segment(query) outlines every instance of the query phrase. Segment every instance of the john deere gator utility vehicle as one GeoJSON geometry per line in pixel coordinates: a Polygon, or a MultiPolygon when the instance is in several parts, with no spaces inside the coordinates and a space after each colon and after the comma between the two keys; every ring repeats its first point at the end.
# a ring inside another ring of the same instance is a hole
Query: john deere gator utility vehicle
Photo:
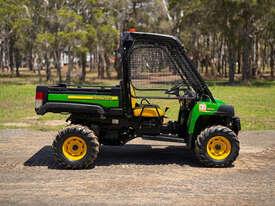
{"type": "Polygon", "coordinates": [[[75,86],[63,84],[52,86],[37,86],[36,93],[36,104],[35,109],[37,114],[42,115],[48,112],[71,114],[68,119],[72,125],[60,131],[53,142],[53,149],[56,160],[63,168],[79,169],[92,167],[98,155],[100,145],[123,145],[134,138],[139,137],[146,139],[161,141],[179,142],[194,152],[199,162],[208,167],[223,167],[230,166],[235,160],[239,153],[239,142],[237,136],[240,129],[240,119],[235,116],[233,107],[214,97],[196,69],[192,64],[179,40],[172,36],[158,34],[137,32],[126,32],[122,34],[118,56],[120,60],[120,68],[123,76],[118,86],[95,86],[89,85],[75,86]],[[177,108],[177,118],[173,121],[168,121],[169,110],[174,110],[177,108]]]}

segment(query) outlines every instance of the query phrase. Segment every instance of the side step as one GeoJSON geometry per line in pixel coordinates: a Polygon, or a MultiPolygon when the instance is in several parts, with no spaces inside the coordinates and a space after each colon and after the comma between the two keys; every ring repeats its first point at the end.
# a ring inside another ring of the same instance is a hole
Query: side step
{"type": "Polygon", "coordinates": [[[172,142],[185,143],[185,140],[182,138],[178,138],[177,136],[171,135],[162,135],[152,136],[148,135],[144,135],[143,134],[142,139],[149,140],[161,141],[172,142]]]}

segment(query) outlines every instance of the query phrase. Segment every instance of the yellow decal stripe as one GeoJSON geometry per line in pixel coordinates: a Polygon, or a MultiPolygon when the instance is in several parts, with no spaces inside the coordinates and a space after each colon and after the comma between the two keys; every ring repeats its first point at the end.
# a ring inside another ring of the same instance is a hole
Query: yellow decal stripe
{"type": "Polygon", "coordinates": [[[69,94],[68,99],[73,100],[118,100],[118,96],[107,96],[99,95],[95,96],[83,95],[70,95],[69,94]]]}

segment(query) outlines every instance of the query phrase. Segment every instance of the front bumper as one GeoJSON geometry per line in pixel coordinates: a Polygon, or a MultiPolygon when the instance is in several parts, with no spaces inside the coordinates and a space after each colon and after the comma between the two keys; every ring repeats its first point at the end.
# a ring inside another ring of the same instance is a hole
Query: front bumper
{"type": "Polygon", "coordinates": [[[238,135],[238,134],[241,129],[241,125],[240,118],[238,117],[232,117],[231,128],[234,132],[238,135]]]}

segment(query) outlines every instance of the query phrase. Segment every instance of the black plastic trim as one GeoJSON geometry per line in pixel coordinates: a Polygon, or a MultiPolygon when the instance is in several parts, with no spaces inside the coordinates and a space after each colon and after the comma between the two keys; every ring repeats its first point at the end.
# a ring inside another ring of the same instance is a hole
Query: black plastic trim
{"type": "Polygon", "coordinates": [[[241,129],[241,125],[240,118],[238,117],[233,117],[232,120],[232,128],[235,133],[238,134],[238,133],[241,129]]]}
{"type": "Polygon", "coordinates": [[[146,140],[150,140],[161,141],[172,142],[185,143],[185,139],[176,137],[175,136],[161,135],[153,135],[155,136],[147,135],[142,135],[142,139],[146,140]]]}
{"type": "Polygon", "coordinates": [[[35,109],[37,114],[42,115],[48,112],[58,113],[62,112],[75,113],[88,113],[93,114],[95,113],[99,115],[104,115],[105,113],[104,109],[100,106],[96,105],[92,105],[75,103],[61,103],[53,102],[49,102],[47,103],[46,103],[39,108],[35,109]]]}
{"type": "Polygon", "coordinates": [[[228,116],[233,117],[235,113],[234,111],[234,107],[233,106],[224,104],[225,105],[221,105],[218,109],[216,113],[217,115],[228,116]]]}

